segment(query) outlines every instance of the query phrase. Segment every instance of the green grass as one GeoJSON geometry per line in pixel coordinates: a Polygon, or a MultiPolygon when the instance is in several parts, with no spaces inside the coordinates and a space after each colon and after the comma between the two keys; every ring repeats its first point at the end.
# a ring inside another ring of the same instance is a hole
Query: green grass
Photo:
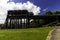
{"type": "Polygon", "coordinates": [[[52,28],[30,28],[28,29],[12,29],[4,30],[0,30],[0,40],[45,40],[50,30],[54,29],[52,28]]]}

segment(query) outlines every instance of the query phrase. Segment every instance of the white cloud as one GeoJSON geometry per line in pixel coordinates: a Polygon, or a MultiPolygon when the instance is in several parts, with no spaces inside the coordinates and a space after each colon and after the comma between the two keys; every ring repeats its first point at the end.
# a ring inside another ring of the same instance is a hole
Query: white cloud
{"type": "MultiPolygon", "coordinates": [[[[38,13],[40,13],[41,8],[35,5],[29,1],[28,1],[25,3],[18,3],[10,2],[8,3],[9,0],[4,0],[0,0],[0,20],[1,18],[0,23],[4,23],[3,17],[5,20],[6,18],[8,9],[9,10],[28,10],[29,12],[33,12],[35,14],[33,15],[38,15],[38,13]]],[[[13,0],[10,0],[11,1],[13,0]]]]}

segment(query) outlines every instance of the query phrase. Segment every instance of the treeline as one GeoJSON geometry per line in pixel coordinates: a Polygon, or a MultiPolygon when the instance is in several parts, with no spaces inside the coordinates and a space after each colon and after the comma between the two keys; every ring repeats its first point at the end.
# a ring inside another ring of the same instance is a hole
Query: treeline
{"type": "MultiPolygon", "coordinates": [[[[60,11],[49,11],[45,13],[45,16],[49,16],[50,15],[54,16],[54,15],[60,15],[60,11]]],[[[48,20],[51,20],[51,22],[48,24],[47,25],[52,26],[52,25],[54,26],[54,25],[59,25],[60,24],[60,21],[59,21],[60,19],[59,18],[56,20],[55,21],[54,20],[52,21],[52,19],[48,19],[48,20]]],[[[53,18],[54,19],[54,18],[53,18]]]]}
{"type": "MultiPolygon", "coordinates": [[[[58,21],[57,20],[53,18],[54,19],[50,19],[44,20],[45,19],[40,19],[39,24],[40,27],[42,27],[46,25],[53,26],[57,25],[59,24],[56,24],[60,22],[58,21]]],[[[46,12],[44,16],[45,16],[54,15],[52,16],[56,15],[60,15],[60,11],[49,11],[47,12],[46,12]]],[[[38,21],[36,20],[35,26],[38,25],[38,21]]],[[[30,23],[33,25],[34,25],[34,20],[30,23]]]]}
{"type": "Polygon", "coordinates": [[[60,15],[60,11],[49,11],[44,14],[46,15],[60,15]]]}

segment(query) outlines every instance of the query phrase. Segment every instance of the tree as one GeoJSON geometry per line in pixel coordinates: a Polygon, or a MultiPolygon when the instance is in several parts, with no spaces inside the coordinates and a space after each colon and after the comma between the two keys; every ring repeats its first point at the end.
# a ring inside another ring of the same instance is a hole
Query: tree
{"type": "Polygon", "coordinates": [[[52,15],[54,14],[50,11],[48,11],[48,13],[47,11],[45,15],[52,15]]]}
{"type": "Polygon", "coordinates": [[[58,14],[59,16],[60,12],[60,11],[55,11],[54,14],[57,15],[58,14]]]}
{"type": "Polygon", "coordinates": [[[44,14],[46,15],[60,15],[60,11],[55,11],[53,12],[49,11],[44,14]]]}

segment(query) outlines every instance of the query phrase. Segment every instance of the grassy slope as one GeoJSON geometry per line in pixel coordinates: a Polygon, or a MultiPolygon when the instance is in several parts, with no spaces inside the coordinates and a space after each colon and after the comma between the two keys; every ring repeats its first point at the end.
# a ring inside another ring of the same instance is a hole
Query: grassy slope
{"type": "Polygon", "coordinates": [[[16,29],[4,30],[0,30],[0,40],[45,40],[50,30],[54,29],[52,28],[31,28],[29,29],[16,29]]]}

